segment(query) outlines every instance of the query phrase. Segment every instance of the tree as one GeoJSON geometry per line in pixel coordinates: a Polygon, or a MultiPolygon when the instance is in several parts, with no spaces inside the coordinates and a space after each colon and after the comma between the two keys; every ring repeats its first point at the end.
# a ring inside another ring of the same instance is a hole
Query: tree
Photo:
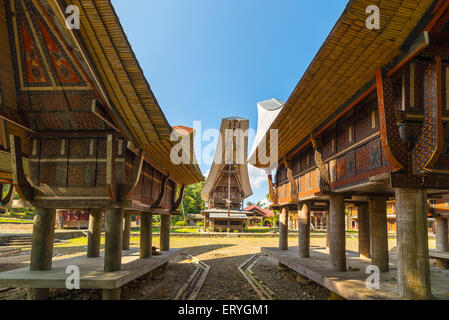
{"type": "Polygon", "coordinates": [[[202,210],[205,210],[205,202],[201,198],[201,191],[204,186],[204,181],[186,187],[183,200],[184,212],[187,214],[200,214],[202,210]]]}
{"type": "Polygon", "coordinates": [[[275,211],[275,214],[265,219],[265,221],[270,223],[273,230],[277,229],[276,228],[276,226],[279,221],[279,216],[275,211]]]}
{"type": "Polygon", "coordinates": [[[249,207],[253,205],[257,206],[258,207],[263,208],[263,201],[260,200],[255,203],[253,202],[248,201],[250,202],[247,202],[247,207],[249,207]]]}

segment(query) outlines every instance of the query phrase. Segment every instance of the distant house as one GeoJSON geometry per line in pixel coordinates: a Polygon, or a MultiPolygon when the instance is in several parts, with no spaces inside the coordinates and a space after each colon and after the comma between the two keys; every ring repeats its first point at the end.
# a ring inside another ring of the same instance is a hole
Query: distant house
{"type": "Polygon", "coordinates": [[[57,219],[56,223],[59,228],[61,227],[64,229],[87,229],[89,221],[89,210],[64,210],[60,209],[62,210],[57,210],[57,215],[56,219],[57,219]],[[60,216],[62,218],[60,222],[59,220],[60,216]],[[59,223],[62,222],[62,225],[59,223]]]}
{"type": "Polygon", "coordinates": [[[197,226],[198,221],[199,222],[203,222],[204,218],[205,217],[201,214],[187,214],[187,221],[189,225],[193,226],[197,226]]]}
{"type": "Polygon", "coordinates": [[[247,212],[248,220],[248,224],[251,225],[262,224],[266,224],[269,223],[264,220],[274,215],[274,212],[270,210],[261,208],[255,205],[252,205],[244,209],[244,211],[247,212]]]}

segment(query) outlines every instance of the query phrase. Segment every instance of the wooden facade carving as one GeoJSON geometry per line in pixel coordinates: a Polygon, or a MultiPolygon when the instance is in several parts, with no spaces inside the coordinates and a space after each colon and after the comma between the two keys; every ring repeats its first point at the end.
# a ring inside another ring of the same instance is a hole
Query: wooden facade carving
{"type": "Polygon", "coordinates": [[[13,171],[13,184],[18,195],[24,200],[28,202],[32,200],[33,196],[33,189],[32,187],[26,178],[23,168],[23,156],[21,146],[21,142],[19,137],[10,135],[10,139],[11,155],[11,159],[13,171]]]}
{"type": "Polygon", "coordinates": [[[165,195],[166,189],[166,185],[168,178],[168,176],[164,175],[162,175],[162,179],[160,185],[159,193],[157,198],[155,202],[153,203],[152,208],[160,208],[162,201],[165,195]]]}
{"type": "Polygon", "coordinates": [[[173,202],[172,207],[171,206],[172,211],[177,211],[179,208],[182,202],[184,197],[185,185],[181,185],[181,189],[180,187],[178,198],[173,202]]]}
{"type": "Polygon", "coordinates": [[[289,163],[283,161],[277,170],[276,181],[277,188],[271,192],[272,184],[269,188],[271,194],[278,191],[280,203],[291,198],[292,177],[296,181],[299,200],[321,195],[369,182],[372,177],[390,174],[391,187],[411,187],[433,189],[449,188],[449,170],[449,124],[447,118],[449,114],[449,87],[449,66],[438,54],[440,46],[431,45],[423,53],[424,58],[416,58],[401,67],[396,76],[386,75],[380,69],[376,75],[377,94],[368,94],[354,106],[351,112],[336,120],[336,125],[330,126],[321,132],[318,139],[314,137],[310,140],[312,149],[306,147],[288,157],[289,163]],[[313,165],[308,161],[312,155],[315,161],[313,165]]]}
{"type": "Polygon", "coordinates": [[[139,154],[134,156],[130,177],[128,181],[124,184],[119,186],[119,194],[120,198],[126,198],[134,191],[138,184],[141,178],[144,164],[144,154],[142,150],[139,154]]]}
{"type": "Polygon", "coordinates": [[[272,174],[268,175],[268,181],[269,197],[271,202],[275,204],[279,203],[278,202],[278,196],[277,187],[276,189],[274,185],[273,187],[272,174]]]}
{"type": "MultiPolygon", "coordinates": [[[[4,56],[0,53],[2,66],[12,80],[10,88],[5,88],[2,82],[0,90],[9,89],[0,103],[0,149],[11,154],[12,173],[5,177],[5,183],[10,181],[23,201],[17,205],[65,209],[100,208],[122,208],[127,210],[155,212],[166,214],[177,209],[182,198],[175,199],[177,184],[166,169],[161,167],[161,160],[156,164],[142,149],[146,150],[142,145],[130,144],[135,139],[129,134],[130,130],[119,117],[117,107],[105,102],[108,94],[94,68],[73,47],[73,40],[68,34],[64,34],[55,15],[47,12],[53,10],[51,6],[44,5],[39,1],[27,1],[8,0],[0,12],[0,16],[8,32],[6,36],[2,35],[1,41],[10,38],[3,45],[8,54],[4,56]]],[[[13,195],[9,194],[0,201],[3,206],[11,200],[13,195]]],[[[191,176],[185,175],[190,179],[197,173],[186,165],[191,176]]],[[[151,127],[151,120],[147,120],[146,126],[151,127]]],[[[158,138],[154,143],[160,143],[158,138]]]]}
{"type": "Polygon", "coordinates": [[[434,164],[438,161],[443,149],[443,137],[442,114],[442,62],[441,57],[437,57],[435,63],[428,64],[424,72],[424,83],[423,87],[424,101],[424,114],[423,127],[422,131],[412,155],[413,163],[413,174],[418,175],[427,171],[431,171],[434,164]]]}
{"type": "Polygon", "coordinates": [[[392,79],[383,75],[381,69],[376,73],[379,116],[380,127],[382,146],[385,154],[392,166],[394,171],[400,170],[407,166],[408,160],[406,147],[402,141],[399,133],[399,129],[396,123],[396,114],[394,104],[394,100],[392,79]]]}
{"type": "Polygon", "coordinates": [[[315,139],[312,134],[311,139],[312,146],[314,150],[314,157],[315,163],[317,166],[319,170],[320,176],[319,180],[320,180],[319,184],[320,186],[321,192],[325,193],[330,191],[330,180],[328,168],[327,168],[322,159],[322,155],[320,151],[319,150],[318,145],[316,139],[315,139]]]}

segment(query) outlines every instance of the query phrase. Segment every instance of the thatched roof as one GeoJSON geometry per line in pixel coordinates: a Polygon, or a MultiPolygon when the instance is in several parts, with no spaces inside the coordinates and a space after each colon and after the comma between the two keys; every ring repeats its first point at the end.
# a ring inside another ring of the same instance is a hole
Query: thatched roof
{"type": "Polygon", "coordinates": [[[240,188],[244,199],[252,195],[253,194],[249,179],[248,166],[245,162],[247,155],[247,150],[248,138],[247,134],[249,126],[249,122],[248,120],[236,117],[222,119],[220,131],[220,135],[213,162],[204,186],[201,192],[201,198],[205,201],[209,201],[210,195],[214,192],[218,182],[221,180],[224,174],[223,170],[228,164],[232,164],[235,177],[240,188]],[[227,135],[231,133],[235,134],[235,141],[227,135]],[[239,145],[238,140],[243,139],[243,145],[239,145]],[[243,160],[239,158],[243,156],[243,160]]]}
{"type": "MultiPolygon", "coordinates": [[[[402,47],[420,21],[436,1],[432,0],[381,0],[377,1],[365,0],[351,0],[331,32],[289,98],[280,114],[269,129],[278,129],[279,146],[278,151],[278,158],[282,159],[294,148],[307,139],[315,130],[326,122],[361,90],[369,84],[375,77],[376,70],[385,66],[401,54],[402,47]],[[380,10],[381,24],[380,30],[369,30],[366,26],[366,20],[370,14],[366,14],[367,6],[377,4],[380,10]]],[[[257,167],[265,167],[258,163],[257,167]]]]}
{"type": "MultiPolygon", "coordinates": [[[[170,142],[170,137],[173,131],[162,111],[147,81],[115,12],[110,0],[65,0],[65,5],[75,5],[79,7],[82,27],[74,32],[86,50],[103,87],[108,104],[118,115],[122,123],[115,124],[124,132],[129,133],[127,137],[146,153],[147,157],[160,168],[171,176],[179,184],[191,184],[203,180],[202,174],[197,164],[188,164],[174,165],[170,159],[170,151],[175,142],[170,142]]],[[[56,11],[62,9],[56,1],[50,1],[50,6],[56,11]]]]}

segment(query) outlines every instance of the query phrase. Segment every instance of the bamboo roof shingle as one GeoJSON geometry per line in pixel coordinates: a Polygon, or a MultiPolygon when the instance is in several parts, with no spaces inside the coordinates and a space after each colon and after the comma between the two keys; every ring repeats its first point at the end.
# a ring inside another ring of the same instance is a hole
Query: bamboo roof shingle
{"type": "MultiPolygon", "coordinates": [[[[173,164],[170,158],[171,149],[178,141],[170,141],[173,131],[161,109],[147,81],[122,27],[110,0],[66,0],[65,5],[76,5],[80,10],[80,20],[81,28],[74,32],[80,37],[103,87],[110,107],[115,109],[123,123],[122,127],[117,126],[132,136],[127,137],[146,153],[147,157],[179,184],[192,184],[204,180],[200,169],[193,159],[187,164],[173,164]]],[[[58,7],[57,0],[53,0],[53,9],[58,7]]]]}

